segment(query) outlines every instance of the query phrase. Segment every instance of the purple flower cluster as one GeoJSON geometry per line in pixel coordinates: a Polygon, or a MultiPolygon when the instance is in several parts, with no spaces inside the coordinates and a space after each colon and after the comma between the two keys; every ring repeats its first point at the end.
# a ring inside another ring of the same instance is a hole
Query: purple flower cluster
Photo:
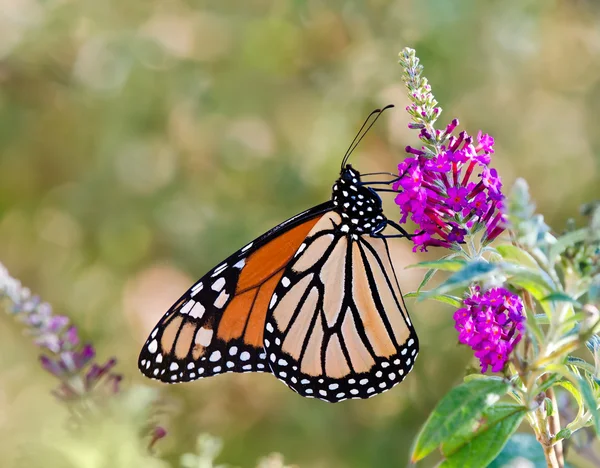
{"type": "Polygon", "coordinates": [[[33,336],[33,340],[44,352],[40,357],[41,366],[61,381],[61,386],[53,392],[58,398],[68,401],[78,399],[100,386],[110,393],[118,393],[122,376],[111,371],[117,362],[114,358],[101,365],[92,362],[96,354],[94,347],[90,344],[82,344],[76,327],[71,325],[68,316],[54,315],[50,305],[41,301],[37,296],[32,295],[30,291],[9,275],[8,271],[0,263],[0,299],[7,303],[8,311],[27,326],[27,333],[33,336]]]}
{"type": "Polygon", "coordinates": [[[454,315],[455,327],[459,332],[459,342],[468,345],[475,351],[474,355],[479,359],[483,374],[491,366],[494,373],[502,370],[514,348],[521,338],[521,334],[524,328],[523,303],[518,296],[503,288],[493,288],[481,293],[479,286],[474,286],[463,302],[464,307],[457,310],[454,315]]]}
{"type": "MultiPolygon", "coordinates": [[[[464,130],[457,136],[451,135],[459,123],[455,118],[447,127],[444,133],[438,130],[437,138],[447,138],[447,144],[441,146],[439,154],[429,158],[425,151],[407,146],[406,151],[414,156],[404,160],[398,167],[400,177],[394,185],[394,190],[401,191],[395,198],[402,215],[401,222],[405,223],[408,217],[420,227],[416,231],[421,234],[414,237],[415,251],[419,246],[423,252],[429,246],[438,246],[450,248],[463,241],[467,233],[473,234],[485,226],[484,242],[488,242],[496,238],[504,229],[502,183],[496,170],[489,167],[494,141],[491,136],[479,132],[476,143],[464,130]]],[[[425,129],[421,129],[420,138],[425,141],[433,139],[425,129]]]]}

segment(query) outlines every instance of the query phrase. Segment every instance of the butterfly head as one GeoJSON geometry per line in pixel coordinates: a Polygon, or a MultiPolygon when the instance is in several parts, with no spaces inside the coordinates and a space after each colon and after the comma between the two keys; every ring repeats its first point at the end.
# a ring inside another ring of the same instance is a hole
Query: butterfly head
{"type": "Polygon", "coordinates": [[[376,192],[362,183],[360,173],[348,163],[342,170],[339,178],[333,186],[332,196],[332,200],[336,210],[342,217],[343,223],[347,226],[350,232],[365,233],[375,233],[380,231],[385,227],[386,219],[383,213],[382,203],[381,199],[376,192]]]}

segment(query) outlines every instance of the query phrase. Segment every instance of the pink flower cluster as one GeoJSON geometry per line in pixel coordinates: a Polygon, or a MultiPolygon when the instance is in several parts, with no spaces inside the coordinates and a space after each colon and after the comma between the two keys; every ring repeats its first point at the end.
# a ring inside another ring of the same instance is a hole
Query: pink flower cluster
{"type": "MultiPolygon", "coordinates": [[[[438,246],[450,248],[457,243],[463,243],[466,233],[474,233],[484,227],[486,231],[484,241],[490,241],[497,237],[504,229],[504,220],[501,210],[504,197],[501,191],[502,183],[497,171],[489,166],[494,143],[494,138],[479,131],[476,143],[465,131],[456,136],[450,136],[447,144],[441,147],[441,152],[433,157],[427,157],[425,151],[409,147],[405,150],[414,156],[404,160],[398,167],[400,177],[394,185],[394,190],[400,191],[395,200],[402,214],[401,223],[405,223],[408,217],[419,226],[418,233],[413,239],[416,251],[419,246],[423,252],[429,246],[438,246]]],[[[445,131],[445,135],[450,135],[459,123],[455,118],[445,131]]],[[[420,135],[423,140],[432,138],[423,128],[420,135]]]]}
{"type": "Polygon", "coordinates": [[[481,293],[478,285],[472,288],[469,294],[463,301],[464,307],[457,310],[454,315],[455,327],[459,332],[459,342],[468,345],[475,351],[474,355],[480,360],[481,369],[483,374],[491,366],[493,372],[498,372],[503,369],[517,343],[520,341],[524,325],[523,303],[518,296],[503,288],[493,288],[481,293]]]}

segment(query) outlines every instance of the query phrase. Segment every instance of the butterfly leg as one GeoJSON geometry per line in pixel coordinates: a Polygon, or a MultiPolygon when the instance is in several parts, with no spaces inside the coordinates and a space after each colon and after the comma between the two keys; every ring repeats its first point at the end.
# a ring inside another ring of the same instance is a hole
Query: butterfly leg
{"type": "Polygon", "coordinates": [[[399,234],[386,234],[388,235],[382,233],[383,229],[380,231],[372,234],[371,233],[372,237],[381,238],[406,238],[411,239],[416,236],[423,234],[424,231],[421,231],[414,234],[410,234],[401,226],[395,222],[390,220],[386,220],[386,226],[389,226],[401,233],[399,234]]]}

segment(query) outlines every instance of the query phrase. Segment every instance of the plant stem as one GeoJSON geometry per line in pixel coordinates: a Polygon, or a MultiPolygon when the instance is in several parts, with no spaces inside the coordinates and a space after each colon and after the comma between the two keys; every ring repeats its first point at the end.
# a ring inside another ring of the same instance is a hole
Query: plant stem
{"type": "Polygon", "coordinates": [[[543,445],[547,466],[549,468],[562,468],[562,467],[559,463],[556,457],[556,454],[552,446],[543,445]]]}
{"type": "MultiPolygon", "coordinates": [[[[551,399],[552,403],[554,409],[552,414],[549,419],[549,424],[550,434],[552,438],[561,430],[560,423],[560,415],[558,410],[558,406],[556,396],[553,388],[551,387],[546,391],[546,395],[551,399]]],[[[556,458],[560,468],[564,468],[564,458],[563,445],[561,440],[555,443],[552,447],[555,453],[556,458]]]]}

